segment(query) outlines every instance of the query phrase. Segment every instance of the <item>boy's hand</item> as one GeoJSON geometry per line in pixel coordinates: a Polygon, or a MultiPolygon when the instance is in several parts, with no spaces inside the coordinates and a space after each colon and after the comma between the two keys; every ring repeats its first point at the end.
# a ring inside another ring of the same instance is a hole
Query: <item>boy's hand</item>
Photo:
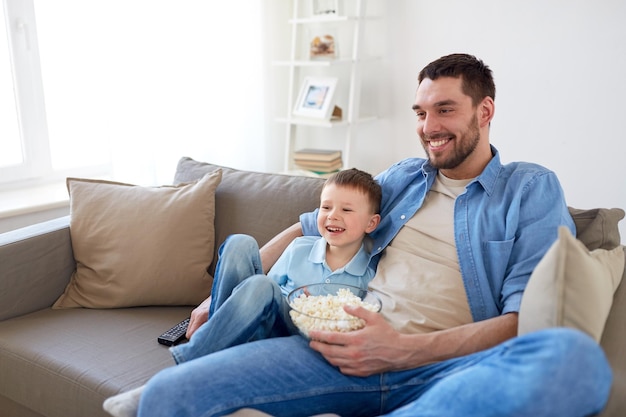
{"type": "Polygon", "coordinates": [[[201,325],[208,321],[210,304],[211,304],[211,296],[210,296],[201,303],[201,304],[192,311],[190,317],[190,321],[186,333],[186,338],[190,339],[193,334],[201,325]]]}

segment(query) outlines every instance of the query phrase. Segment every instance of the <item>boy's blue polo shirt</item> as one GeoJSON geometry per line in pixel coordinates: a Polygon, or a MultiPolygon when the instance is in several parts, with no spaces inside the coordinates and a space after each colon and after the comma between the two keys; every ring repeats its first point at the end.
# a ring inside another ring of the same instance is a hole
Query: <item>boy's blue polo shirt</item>
{"type": "Polygon", "coordinates": [[[355,255],[344,267],[331,271],[326,262],[326,240],[318,236],[303,236],[294,240],[288,247],[270,270],[268,276],[277,282],[285,296],[295,289],[303,285],[315,283],[334,283],[350,285],[365,289],[375,274],[374,268],[369,265],[371,257],[363,244],[355,255]]]}
{"type": "MultiPolygon", "coordinates": [[[[519,311],[522,295],[531,274],[537,264],[557,237],[558,226],[565,225],[575,234],[575,227],[564,198],[563,191],[554,172],[536,164],[521,162],[502,164],[497,150],[492,146],[493,157],[482,173],[468,184],[464,193],[456,198],[454,212],[454,233],[460,268],[474,321],[483,320],[507,313],[519,311]]],[[[421,206],[437,175],[437,171],[423,158],[409,158],[395,164],[376,177],[383,189],[383,199],[381,209],[381,223],[371,235],[374,241],[370,260],[371,266],[376,266],[383,250],[403,226],[421,206]]],[[[302,214],[300,218],[303,234],[308,235],[317,235],[316,212],[302,214]]]]}

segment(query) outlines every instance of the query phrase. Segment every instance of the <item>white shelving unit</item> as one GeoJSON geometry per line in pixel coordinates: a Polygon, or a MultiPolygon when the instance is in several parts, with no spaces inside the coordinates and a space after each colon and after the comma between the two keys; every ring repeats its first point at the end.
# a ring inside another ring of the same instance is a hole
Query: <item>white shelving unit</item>
{"type": "Polygon", "coordinates": [[[363,33],[365,21],[369,18],[366,14],[366,0],[338,0],[339,8],[334,14],[312,15],[312,0],[292,0],[292,17],[289,21],[291,27],[289,59],[275,61],[273,65],[287,68],[287,115],[276,119],[280,123],[285,124],[285,146],[284,171],[294,171],[293,152],[297,144],[299,133],[303,128],[336,129],[345,129],[345,136],[342,144],[337,144],[336,149],[342,149],[343,167],[351,165],[351,148],[357,125],[364,122],[375,120],[376,116],[362,116],[360,112],[361,66],[378,58],[362,56],[363,33]],[[328,121],[311,118],[297,117],[292,114],[301,85],[302,79],[313,71],[328,75],[338,72],[345,74],[337,86],[348,100],[334,103],[342,109],[342,119],[328,121]],[[338,27],[342,32],[351,31],[351,39],[338,39],[339,56],[334,59],[315,60],[303,58],[308,52],[307,30],[313,27],[338,27]]]}

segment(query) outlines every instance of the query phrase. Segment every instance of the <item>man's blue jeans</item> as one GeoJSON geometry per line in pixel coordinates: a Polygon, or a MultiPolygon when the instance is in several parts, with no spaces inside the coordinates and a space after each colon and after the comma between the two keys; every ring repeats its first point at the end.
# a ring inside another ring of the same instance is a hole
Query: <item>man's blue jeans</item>
{"type": "Polygon", "coordinates": [[[306,416],[322,413],[336,413],[342,416],[473,417],[533,416],[564,417],[588,416],[600,411],[607,400],[611,382],[611,371],[602,351],[592,339],[577,331],[568,329],[551,329],[515,338],[489,350],[467,356],[406,371],[386,373],[363,378],[344,375],[326,362],[322,356],[309,348],[306,340],[299,336],[268,339],[244,344],[208,355],[162,371],[149,381],[141,398],[138,417],[203,417],[224,415],[244,407],[251,407],[275,416],[306,416]]]}
{"type": "MultiPolygon", "coordinates": [[[[226,349],[197,347],[193,359],[184,354],[185,362],[160,372],[148,382],[141,398],[138,417],[203,417],[224,415],[245,407],[254,408],[275,416],[305,416],[323,413],[335,413],[345,417],[358,416],[457,417],[550,416],[582,417],[601,411],[607,401],[612,379],[611,369],[602,350],[595,341],[579,331],[560,328],[533,333],[512,339],[491,349],[466,356],[405,371],[386,373],[363,378],[344,375],[308,346],[308,342],[300,336],[279,337],[245,343],[226,349]]],[[[214,302],[223,304],[213,313],[215,318],[227,303],[228,295],[215,287],[214,302]]],[[[254,247],[241,247],[237,252],[242,258],[253,259],[254,247]]],[[[219,339],[237,330],[224,328],[208,341],[220,344],[219,339]]],[[[252,261],[256,273],[260,272],[259,258],[252,261]]],[[[251,271],[239,271],[243,276],[251,271]]],[[[183,351],[185,344],[175,349],[183,351]]]]}
{"type": "Polygon", "coordinates": [[[236,345],[262,339],[296,334],[297,330],[289,318],[289,306],[278,284],[263,274],[258,245],[254,238],[240,234],[229,236],[219,249],[219,256],[212,290],[209,320],[197,330],[188,343],[170,348],[175,361],[179,364],[236,345]]]}

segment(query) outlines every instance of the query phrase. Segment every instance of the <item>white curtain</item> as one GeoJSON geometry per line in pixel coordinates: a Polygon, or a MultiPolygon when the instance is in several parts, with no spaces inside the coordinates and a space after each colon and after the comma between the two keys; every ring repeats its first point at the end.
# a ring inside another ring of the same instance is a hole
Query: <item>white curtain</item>
{"type": "Polygon", "coordinates": [[[223,1],[189,0],[89,0],[37,0],[35,4],[48,125],[54,163],[61,168],[110,161],[113,179],[144,185],[171,183],[177,160],[182,156],[230,166],[262,170],[264,166],[264,69],[261,2],[254,0],[223,1]]]}

